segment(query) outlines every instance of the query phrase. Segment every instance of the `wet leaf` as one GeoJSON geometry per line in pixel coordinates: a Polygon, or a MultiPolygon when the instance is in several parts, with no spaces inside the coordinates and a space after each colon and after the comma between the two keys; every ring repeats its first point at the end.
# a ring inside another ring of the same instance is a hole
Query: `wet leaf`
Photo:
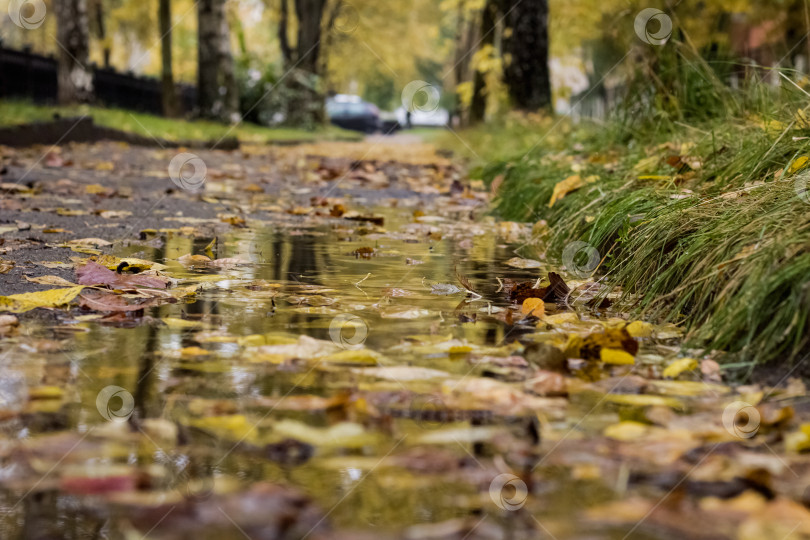
{"type": "Polygon", "coordinates": [[[161,303],[161,299],[157,298],[138,299],[134,300],[130,303],[125,297],[115,294],[96,291],[94,292],[87,292],[79,296],[79,303],[81,307],[95,311],[112,312],[129,312],[141,310],[161,303]]]}
{"type": "Polygon", "coordinates": [[[633,421],[626,421],[606,427],[604,431],[604,436],[621,441],[629,441],[638,439],[644,437],[651,430],[649,425],[633,421]]]}
{"type": "Polygon", "coordinates": [[[536,298],[528,298],[524,300],[521,309],[521,313],[525,315],[529,315],[540,318],[544,317],[545,311],[545,305],[542,299],[536,298]]]}
{"type": "Polygon", "coordinates": [[[504,263],[511,267],[524,269],[535,268],[539,268],[543,264],[536,260],[528,259],[524,259],[519,257],[515,257],[509,260],[504,263]]]}
{"type": "Polygon", "coordinates": [[[89,260],[85,265],[77,268],[76,273],[79,284],[84,285],[107,285],[111,287],[123,289],[128,288],[155,288],[162,289],[168,287],[168,279],[162,277],[137,274],[119,274],[99,264],[89,260]]]}
{"type": "Polygon", "coordinates": [[[84,289],[83,285],[74,287],[64,288],[5,296],[0,297],[0,311],[7,311],[15,313],[22,313],[40,307],[52,308],[64,305],[72,301],[84,289]]]}

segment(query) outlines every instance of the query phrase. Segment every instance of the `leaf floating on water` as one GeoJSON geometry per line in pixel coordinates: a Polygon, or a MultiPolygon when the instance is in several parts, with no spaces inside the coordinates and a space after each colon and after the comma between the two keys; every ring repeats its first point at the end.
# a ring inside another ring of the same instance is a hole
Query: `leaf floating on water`
{"type": "Polygon", "coordinates": [[[197,268],[217,268],[221,269],[243,264],[247,264],[250,262],[238,257],[218,259],[214,260],[204,255],[198,255],[186,254],[177,259],[183,266],[194,269],[197,268]]]}
{"type": "Polygon", "coordinates": [[[650,426],[639,422],[631,421],[623,421],[605,428],[604,432],[604,436],[621,441],[632,441],[644,437],[650,430],[650,426]]]}
{"type": "Polygon", "coordinates": [[[536,298],[526,298],[523,303],[521,308],[521,312],[525,315],[529,315],[540,318],[544,317],[545,311],[545,304],[542,299],[536,298]]]}
{"type": "Polygon", "coordinates": [[[192,420],[190,424],[195,427],[211,432],[218,436],[230,441],[245,441],[254,443],[257,442],[259,433],[254,424],[248,421],[246,416],[239,414],[215,416],[192,420]]]}
{"type": "Polygon", "coordinates": [[[542,263],[536,260],[520,258],[521,257],[514,257],[508,260],[505,264],[511,267],[522,269],[527,269],[538,268],[542,266],[542,263]]]}
{"type": "Polygon", "coordinates": [[[465,289],[471,292],[480,296],[480,294],[474,287],[470,281],[464,276],[460,273],[457,267],[454,267],[454,272],[458,281],[460,282],[465,289]]]}
{"type": "Polygon", "coordinates": [[[456,294],[463,291],[463,290],[455,285],[451,284],[431,284],[431,294],[436,295],[440,295],[444,296],[456,294]]]}
{"type": "Polygon", "coordinates": [[[310,426],[301,422],[289,419],[285,419],[275,424],[272,430],[274,436],[283,439],[292,439],[315,446],[328,447],[359,448],[375,442],[376,438],[373,434],[367,433],[361,424],[347,422],[342,422],[326,428],[319,428],[310,426]]]}
{"type": "Polygon", "coordinates": [[[39,307],[53,308],[67,304],[73,300],[84,288],[82,285],[73,287],[26,293],[0,297],[0,311],[7,311],[15,313],[19,313],[26,312],[39,307]]]}
{"type": "Polygon", "coordinates": [[[127,288],[152,288],[163,289],[167,287],[169,279],[163,277],[134,274],[119,274],[111,270],[106,267],[92,261],[88,261],[84,266],[77,268],[76,273],[80,285],[107,285],[114,288],[124,289],[127,288]]]}
{"type": "Polygon", "coordinates": [[[410,320],[428,317],[432,312],[426,309],[407,306],[391,306],[380,311],[380,318],[401,319],[408,319],[410,320]]]}
{"type": "MultiPolygon", "coordinates": [[[[113,312],[127,312],[136,311],[159,304],[162,299],[156,298],[140,299],[130,304],[125,297],[116,294],[112,294],[97,292],[82,294],[79,298],[80,306],[84,308],[96,311],[113,312]]],[[[176,301],[172,297],[171,301],[176,301]]]]}
{"type": "Polygon", "coordinates": [[[350,350],[345,350],[320,358],[319,361],[329,363],[349,365],[366,364],[376,365],[380,363],[381,355],[373,351],[366,349],[350,350]]]}
{"type": "Polygon", "coordinates": [[[359,368],[354,368],[352,371],[356,373],[382,379],[404,382],[411,381],[435,379],[438,378],[447,379],[453,376],[448,372],[417,366],[387,366],[385,367],[359,368]]]}

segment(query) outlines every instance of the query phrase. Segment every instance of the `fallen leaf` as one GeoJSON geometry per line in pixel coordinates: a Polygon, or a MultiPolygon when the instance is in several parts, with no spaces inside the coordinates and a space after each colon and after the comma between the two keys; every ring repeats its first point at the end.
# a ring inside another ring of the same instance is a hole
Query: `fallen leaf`
{"type": "Polygon", "coordinates": [[[111,270],[106,267],[92,261],[88,261],[85,265],[77,268],[76,273],[79,285],[107,285],[114,288],[124,289],[127,288],[154,288],[163,289],[167,287],[168,283],[168,279],[156,276],[152,276],[136,274],[119,274],[111,270]]]}
{"type": "Polygon", "coordinates": [[[15,313],[22,313],[39,307],[52,308],[66,304],[72,301],[82,290],[84,286],[75,286],[75,287],[56,289],[5,296],[0,296],[0,311],[7,311],[15,313]]]}
{"type": "Polygon", "coordinates": [[[650,429],[649,425],[633,421],[623,421],[605,428],[604,432],[604,436],[621,441],[629,441],[638,439],[646,435],[650,429]]]}
{"type": "Polygon", "coordinates": [[[548,205],[550,209],[557,201],[562,199],[569,193],[578,189],[585,185],[586,182],[589,182],[595,180],[590,177],[584,181],[579,175],[573,175],[558,183],[554,187],[552,195],[548,205]]]}
{"type": "Polygon", "coordinates": [[[525,315],[529,315],[540,318],[544,317],[545,309],[545,304],[542,299],[536,298],[526,298],[523,303],[521,308],[521,312],[525,315]]]}
{"type": "Polygon", "coordinates": [[[648,323],[641,321],[633,321],[626,326],[626,330],[631,337],[638,338],[646,338],[651,336],[653,330],[652,326],[648,323]]]}
{"type": "Polygon", "coordinates": [[[114,312],[127,312],[136,311],[159,304],[162,299],[156,298],[140,299],[131,304],[122,296],[115,294],[98,292],[86,293],[79,296],[79,302],[81,307],[95,311],[114,312]]]}
{"type": "Polygon", "coordinates": [[[69,281],[65,279],[58,276],[50,275],[44,275],[46,276],[33,277],[23,276],[27,281],[39,284],[46,285],[53,285],[65,287],[75,287],[77,284],[69,281]]]}
{"type": "Polygon", "coordinates": [[[600,357],[601,361],[607,364],[628,365],[634,364],[635,360],[632,354],[620,349],[602,348],[600,351],[600,357]]]}
{"type": "Polygon", "coordinates": [[[675,378],[685,372],[694,370],[699,367],[697,360],[690,358],[682,358],[676,360],[668,365],[663,371],[662,376],[669,378],[675,378]]]}
{"type": "Polygon", "coordinates": [[[517,268],[523,269],[534,268],[538,268],[542,265],[539,261],[530,259],[524,259],[519,257],[515,257],[508,260],[505,264],[512,267],[517,268]]]}

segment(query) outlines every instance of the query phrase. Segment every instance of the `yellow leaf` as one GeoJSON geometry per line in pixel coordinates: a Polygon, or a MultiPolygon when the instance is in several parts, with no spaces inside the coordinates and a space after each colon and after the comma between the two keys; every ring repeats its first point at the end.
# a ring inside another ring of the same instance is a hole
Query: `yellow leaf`
{"type": "Polygon", "coordinates": [[[680,400],[671,397],[643,394],[608,394],[604,396],[604,400],[616,404],[638,407],[655,406],[661,406],[679,409],[683,406],[680,400]]]}
{"type": "Polygon", "coordinates": [[[545,312],[544,303],[542,299],[538,298],[526,298],[523,303],[521,310],[522,314],[527,315],[531,315],[539,318],[543,317],[545,312]]]}
{"type": "Polygon", "coordinates": [[[215,416],[206,418],[196,419],[190,422],[192,426],[208,431],[212,432],[228,440],[235,441],[241,441],[256,442],[259,432],[255,429],[255,425],[248,421],[244,415],[238,414],[233,415],[215,416]]]}
{"type": "Polygon", "coordinates": [[[798,453],[806,451],[810,448],[810,424],[801,424],[799,431],[790,433],[785,436],[785,446],[788,451],[798,453]]]}
{"type": "Polygon", "coordinates": [[[53,399],[58,399],[63,398],[64,392],[61,388],[54,386],[37,386],[29,389],[29,398],[33,400],[38,399],[44,400],[53,399]]]}
{"type": "Polygon", "coordinates": [[[674,378],[685,372],[694,370],[698,368],[698,363],[695,359],[689,358],[681,358],[673,362],[666,367],[663,372],[663,377],[674,378]]]}
{"type": "Polygon", "coordinates": [[[788,174],[792,174],[804,168],[810,160],[806,154],[795,159],[791,164],[788,170],[788,174]]]}
{"type": "Polygon", "coordinates": [[[368,364],[375,365],[379,364],[380,356],[379,354],[367,349],[354,350],[350,349],[331,354],[325,357],[319,358],[319,361],[328,363],[345,364],[368,364]]]}
{"type": "Polygon", "coordinates": [[[216,247],[217,239],[217,237],[214,237],[208,245],[206,246],[204,250],[206,254],[209,258],[214,259],[214,257],[213,248],[216,247]]]}
{"type": "Polygon", "coordinates": [[[635,360],[632,354],[620,349],[602,348],[600,351],[600,357],[601,361],[607,364],[628,365],[633,365],[635,360]]]}
{"type": "Polygon", "coordinates": [[[184,347],[184,348],[180,350],[180,356],[185,357],[204,356],[210,354],[208,350],[195,346],[184,347]]]}
{"type": "Polygon", "coordinates": [[[116,270],[121,263],[127,263],[126,267],[128,271],[135,269],[142,271],[150,269],[160,270],[166,268],[165,265],[151,261],[132,257],[121,258],[111,255],[105,255],[98,256],[96,262],[112,270],[116,270]]]}
{"type": "Polygon", "coordinates": [[[555,185],[548,207],[552,208],[556,201],[560,200],[569,193],[585,185],[582,179],[579,175],[572,175],[555,185]]]}
{"type": "Polygon", "coordinates": [[[246,347],[250,347],[261,346],[267,344],[267,342],[264,335],[260,334],[250,334],[252,335],[241,336],[237,339],[237,343],[241,346],[246,347]]]}
{"type": "Polygon", "coordinates": [[[631,337],[638,338],[644,338],[652,336],[652,326],[648,323],[641,321],[633,321],[626,326],[626,330],[631,337]]]}
{"type": "Polygon", "coordinates": [[[200,322],[177,318],[169,317],[161,319],[164,324],[173,329],[180,329],[191,328],[195,327],[200,326],[200,322]]]}
{"type": "Polygon", "coordinates": [[[639,422],[631,421],[624,421],[608,426],[604,431],[604,436],[621,441],[628,441],[638,439],[646,435],[650,428],[648,425],[639,422]]]}
{"type": "Polygon", "coordinates": [[[578,322],[580,317],[574,312],[563,312],[555,314],[546,316],[543,321],[548,324],[557,325],[567,323],[578,322]]]}
{"type": "Polygon", "coordinates": [[[27,276],[23,276],[27,281],[39,284],[46,285],[52,285],[66,287],[74,287],[78,285],[58,276],[50,275],[41,276],[32,278],[27,276]]]}
{"type": "Polygon", "coordinates": [[[65,288],[4,296],[0,296],[0,311],[7,311],[15,313],[22,313],[40,307],[52,308],[66,304],[72,301],[82,290],[84,286],[77,286],[73,287],[65,288]]]}

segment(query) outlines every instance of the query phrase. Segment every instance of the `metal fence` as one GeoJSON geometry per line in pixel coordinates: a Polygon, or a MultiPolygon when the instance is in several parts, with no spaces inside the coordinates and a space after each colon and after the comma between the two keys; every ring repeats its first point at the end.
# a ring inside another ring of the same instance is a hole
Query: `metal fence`
{"type": "MultiPolygon", "coordinates": [[[[41,104],[56,104],[58,92],[57,81],[57,60],[51,56],[37,55],[26,49],[18,50],[6,48],[0,42],[0,98],[11,98],[26,99],[41,104]]],[[[122,73],[110,68],[102,68],[92,65],[95,104],[160,115],[162,114],[161,95],[161,82],[155,78],[137,76],[131,73],[122,73]]],[[[176,84],[178,99],[183,113],[192,113],[196,102],[196,89],[193,85],[176,84]]]]}

